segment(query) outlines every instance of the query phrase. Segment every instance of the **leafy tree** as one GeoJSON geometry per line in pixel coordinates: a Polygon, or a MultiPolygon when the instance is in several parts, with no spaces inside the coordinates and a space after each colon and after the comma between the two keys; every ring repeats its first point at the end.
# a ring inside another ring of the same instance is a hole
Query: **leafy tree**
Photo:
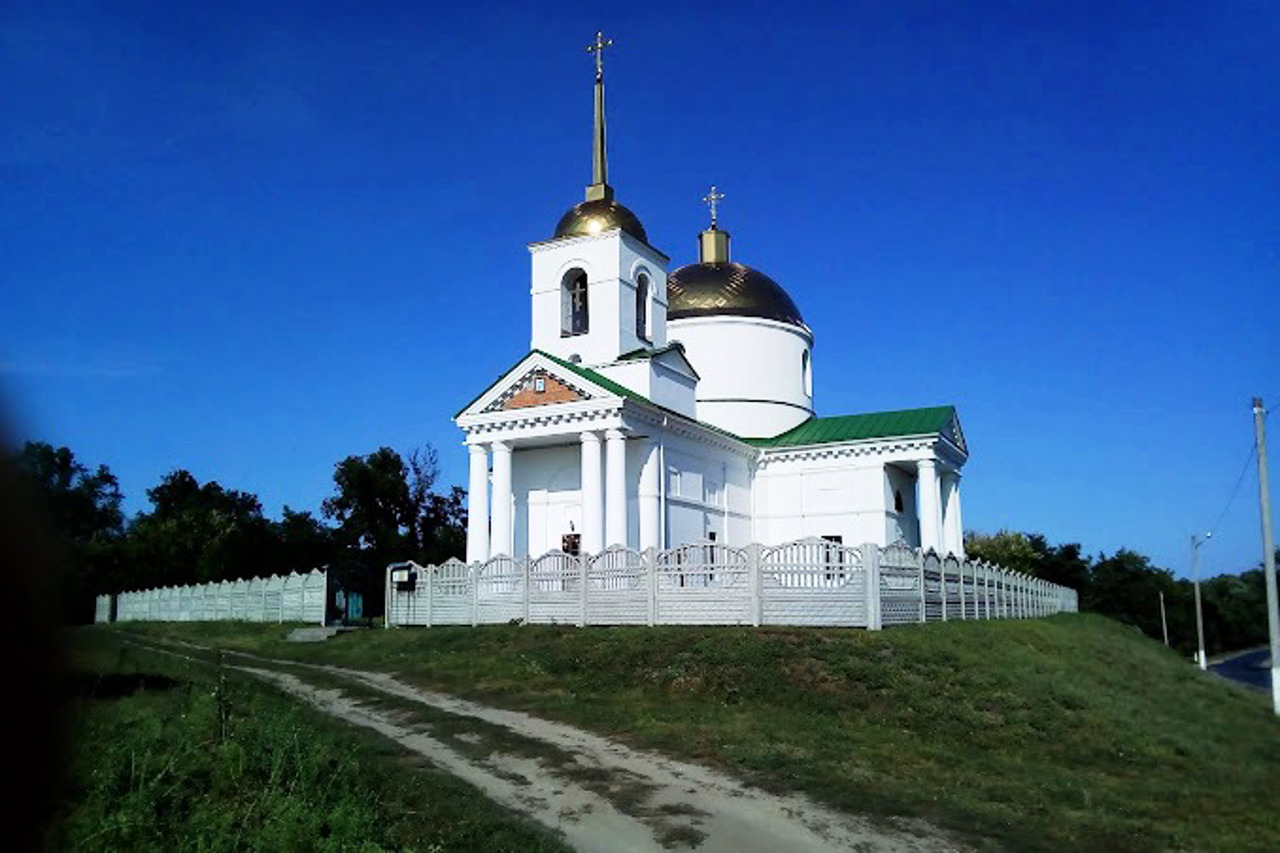
{"type": "Polygon", "coordinates": [[[283,508],[281,520],[274,525],[276,537],[276,554],[273,562],[276,566],[275,573],[285,573],[290,571],[305,572],[330,563],[338,553],[333,530],[305,511],[294,511],[287,505],[283,508]]]}
{"type": "Polygon", "coordinates": [[[455,485],[447,494],[435,493],[434,487],[438,478],[438,455],[434,448],[428,446],[424,449],[415,448],[410,452],[408,466],[410,495],[414,519],[411,532],[411,548],[417,560],[424,563],[437,564],[451,557],[461,557],[465,552],[466,513],[464,506],[467,491],[455,485]]]}
{"type": "Polygon", "coordinates": [[[72,451],[66,447],[54,448],[46,442],[27,442],[15,457],[14,461],[22,477],[35,491],[55,530],[68,541],[81,544],[117,538],[123,531],[122,498],[116,478],[104,464],[92,472],[76,460],[72,451]]]}
{"type": "Polygon", "coordinates": [[[456,486],[443,496],[434,490],[438,476],[437,454],[431,447],[411,450],[407,462],[391,448],[383,447],[365,456],[350,456],[336,464],[334,476],[335,494],[321,504],[324,515],[337,521],[336,539],[345,552],[340,569],[343,585],[366,594],[366,612],[377,613],[383,592],[382,573],[388,563],[410,559],[426,564],[440,562],[451,556],[462,556],[465,550],[465,492],[456,486]]]}
{"type": "Polygon", "coordinates": [[[1044,535],[1022,533],[1002,530],[992,536],[971,532],[967,534],[965,547],[967,555],[976,559],[983,559],[1011,570],[1023,572],[1048,581],[1081,590],[1089,584],[1090,562],[1082,553],[1081,547],[1077,542],[1051,546],[1044,535]]]}
{"type": "Polygon", "coordinates": [[[29,489],[39,510],[45,515],[49,528],[60,544],[62,553],[62,607],[72,621],[88,621],[93,615],[93,599],[96,594],[112,591],[124,579],[120,559],[123,530],[122,498],[116,478],[104,464],[92,471],[77,459],[68,447],[55,448],[46,442],[28,442],[11,458],[19,477],[29,489]]]}
{"type": "Polygon", "coordinates": [[[271,557],[275,552],[275,532],[270,522],[264,518],[258,498],[250,493],[225,489],[214,480],[202,485],[189,471],[178,469],[165,476],[159,485],[146,491],[153,510],[139,515],[130,527],[130,557],[135,567],[135,584],[144,586],[198,583],[271,573],[274,568],[271,557]]]}
{"type": "Polygon", "coordinates": [[[334,475],[336,494],[324,500],[321,508],[324,515],[337,521],[339,541],[347,547],[374,555],[389,562],[407,551],[415,519],[414,507],[407,477],[408,472],[400,455],[390,448],[383,447],[366,456],[349,456],[336,465],[334,475]]]}
{"type": "Polygon", "coordinates": [[[965,538],[965,552],[968,557],[988,561],[1008,570],[1034,574],[1039,566],[1043,556],[1032,544],[1030,537],[1023,533],[1001,530],[995,534],[987,535],[969,531],[965,538]]]}

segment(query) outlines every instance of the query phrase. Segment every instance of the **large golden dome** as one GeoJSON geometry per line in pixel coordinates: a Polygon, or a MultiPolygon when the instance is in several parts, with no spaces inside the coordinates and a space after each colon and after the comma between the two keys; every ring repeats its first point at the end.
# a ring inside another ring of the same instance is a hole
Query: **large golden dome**
{"type": "Polygon", "coordinates": [[[739,263],[725,261],[689,264],[670,273],[667,278],[668,320],[721,315],[761,317],[807,328],[796,304],[780,285],[762,272],[739,263]]]}
{"type": "Polygon", "coordinates": [[[639,219],[629,209],[610,198],[603,198],[577,204],[564,214],[557,225],[554,236],[558,238],[570,236],[583,236],[592,235],[617,228],[646,243],[647,235],[639,219]]]}

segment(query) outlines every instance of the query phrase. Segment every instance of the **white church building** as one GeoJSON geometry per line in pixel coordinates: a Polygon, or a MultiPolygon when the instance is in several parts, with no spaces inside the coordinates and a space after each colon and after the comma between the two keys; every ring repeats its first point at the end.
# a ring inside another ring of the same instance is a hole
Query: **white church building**
{"type": "Polygon", "coordinates": [[[698,236],[698,261],[669,271],[670,258],[650,243],[639,218],[616,200],[607,173],[601,49],[609,44],[597,37],[593,177],[584,201],[565,212],[550,238],[530,244],[530,351],[455,416],[469,452],[468,563],[502,555],[533,559],[553,550],[589,554],[614,546],[666,549],[697,542],[778,544],[811,536],[849,545],[904,543],[963,557],[960,481],[968,450],[953,406],[819,417],[814,402],[814,334],[792,297],[766,274],[730,259],[730,235],[717,226],[715,187],[707,198],[712,210],[710,227],[698,236]]]}

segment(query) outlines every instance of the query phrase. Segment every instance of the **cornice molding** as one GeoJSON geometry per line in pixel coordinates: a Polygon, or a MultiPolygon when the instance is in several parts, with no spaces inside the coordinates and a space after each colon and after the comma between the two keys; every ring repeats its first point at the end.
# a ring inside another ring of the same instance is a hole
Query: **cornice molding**
{"type": "Polygon", "coordinates": [[[884,455],[892,453],[934,452],[937,435],[927,436],[901,437],[790,448],[763,448],[758,466],[764,468],[774,462],[791,461],[802,461],[884,455]]]}

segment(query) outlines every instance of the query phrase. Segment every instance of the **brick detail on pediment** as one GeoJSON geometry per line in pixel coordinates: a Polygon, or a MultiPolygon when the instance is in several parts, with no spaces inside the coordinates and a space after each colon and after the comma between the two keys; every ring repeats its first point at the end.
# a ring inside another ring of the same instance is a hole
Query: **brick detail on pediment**
{"type": "Polygon", "coordinates": [[[537,406],[571,402],[588,399],[589,395],[542,369],[535,369],[526,374],[519,382],[515,383],[497,399],[487,407],[485,411],[503,411],[537,406]]]}

